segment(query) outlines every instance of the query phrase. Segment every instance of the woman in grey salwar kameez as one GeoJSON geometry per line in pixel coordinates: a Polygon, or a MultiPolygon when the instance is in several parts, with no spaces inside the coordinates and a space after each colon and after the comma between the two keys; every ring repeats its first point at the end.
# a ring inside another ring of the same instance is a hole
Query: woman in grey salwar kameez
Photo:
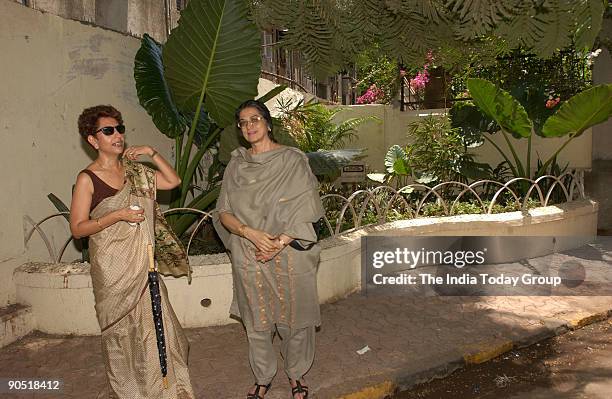
{"type": "Polygon", "coordinates": [[[231,257],[234,286],[234,300],[230,311],[242,319],[247,333],[250,364],[257,383],[246,398],[263,398],[276,372],[277,360],[272,343],[273,334],[277,333],[282,340],[281,347],[285,371],[289,377],[294,398],[307,398],[307,388],[303,383],[303,377],[310,368],[314,358],[315,326],[321,324],[316,281],[316,271],[319,259],[320,247],[308,245],[316,242],[316,235],[312,226],[323,214],[316,178],[312,175],[306,155],[297,149],[278,145],[271,137],[271,117],[264,105],[252,100],[242,105],[236,113],[236,118],[244,136],[251,145],[249,150],[242,147],[235,150],[226,169],[213,222],[231,257]]]}

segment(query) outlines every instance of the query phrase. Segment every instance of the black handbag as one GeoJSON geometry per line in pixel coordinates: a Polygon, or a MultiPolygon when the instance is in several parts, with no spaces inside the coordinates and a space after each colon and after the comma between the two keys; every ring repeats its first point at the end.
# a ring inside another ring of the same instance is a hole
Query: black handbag
{"type": "Polygon", "coordinates": [[[324,218],[322,217],[316,222],[312,224],[316,235],[316,242],[311,243],[304,247],[300,244],[299,244],[297,240],[292,240],[288,245],[299,251],[305,251],[309,250],[319,241],[323,231],[324,225],[324,218]]]}

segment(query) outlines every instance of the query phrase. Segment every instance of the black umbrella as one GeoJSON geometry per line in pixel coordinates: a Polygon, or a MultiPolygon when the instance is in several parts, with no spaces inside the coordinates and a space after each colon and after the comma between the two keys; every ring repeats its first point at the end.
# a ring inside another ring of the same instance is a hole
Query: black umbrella
{"type": "Polygon", "coordinates": [[[149,268],[148,277],[150,293],[151,297],[153,318],[155,327],[160,366],[163,379],[163,386],[166,390],[168,387],[167,372],[167,357],[165,339],[163,323],[161,299],[159,283],[159,275],[156,269],[154,261],[153,249],[151,244],[148,244],[149,268]]]}

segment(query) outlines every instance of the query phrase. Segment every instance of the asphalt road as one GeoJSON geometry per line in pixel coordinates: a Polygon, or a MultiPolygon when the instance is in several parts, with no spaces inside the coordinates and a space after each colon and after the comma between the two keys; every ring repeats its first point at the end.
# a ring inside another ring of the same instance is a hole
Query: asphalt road
{"type": "Polygon", "coordinates": [[[550,339],[524,349],[509,352],[486,363],[457,371],[446,378],[417,386],[408,391],[398,395],[396,399],[444,399],[448,398],[501,399],[568,399],[572,398],[607,399],[612,398],[612,320],[606,320],[550,339]]]}

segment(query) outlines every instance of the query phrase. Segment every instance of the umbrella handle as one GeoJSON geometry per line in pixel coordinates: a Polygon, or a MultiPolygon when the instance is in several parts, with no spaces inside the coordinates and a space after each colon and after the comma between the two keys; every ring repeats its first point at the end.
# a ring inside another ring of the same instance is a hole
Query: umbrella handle
{"type": "Polygon", "coordinates": [[[147,244],[147,249],[149,261],[149,272],[151,272],[155,271],[155,267],[154,258],[153,249],[151,244],[147,244]]]}

